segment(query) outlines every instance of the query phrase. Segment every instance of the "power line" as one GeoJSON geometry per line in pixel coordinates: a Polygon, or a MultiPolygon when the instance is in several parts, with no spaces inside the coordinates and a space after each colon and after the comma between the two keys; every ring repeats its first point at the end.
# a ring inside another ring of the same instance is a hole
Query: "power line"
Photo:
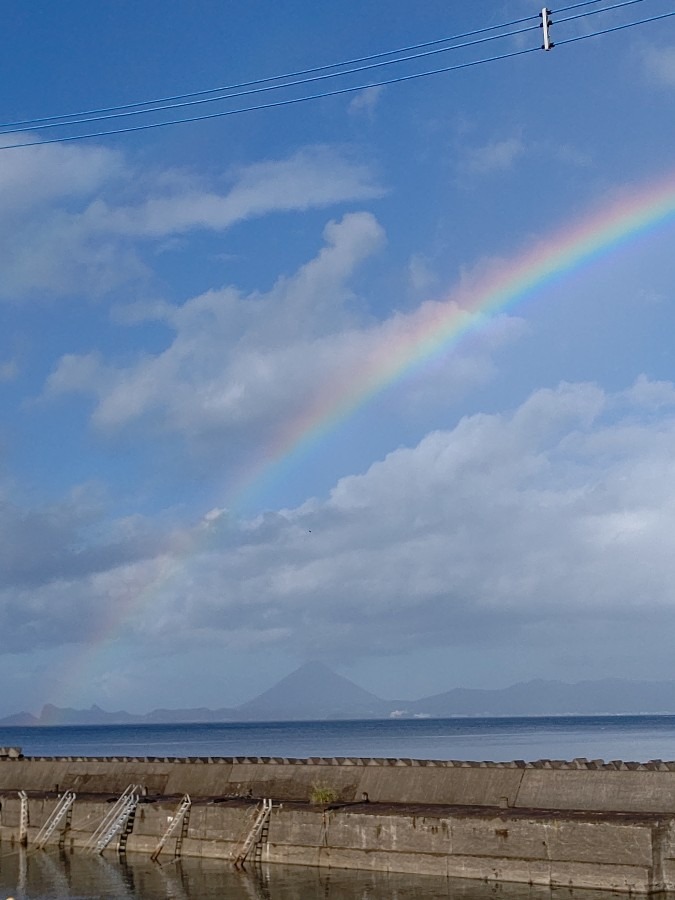
{"type": "Polygon", "coordinates": [[[557,41],[555,46],[560,47],[560,46],[619,31],[640,25],[664,19],[675,16],[675,11],[665,13],[661,14],[633,22],[610,27],[586,35],[582,35],[557,41]]]}
{"type": "MultiPolygon", "coordinates": [[[[456,71],[488,63],[512,58],[538,51],[538,46],[517,51],[420,72],[355,86],[350,86],[313,94],[190,117],[149,123],[110,130],[38,140],[0,146],[0,150],[9,150],[55,143],[69,142],[91,138],[117,135],[147,130],[174,125],[191,123],[245,113],[283,107],[320,99],[352,93],[375,87],[382,87],[414,80],[428,76],[456,71]]],[[[591,33],[557,41],[556,47],[619,31],[675,16],[675,10],[639,20],[605,28],[591,33]]],[[[619,6],[627,5],[641,0],[625,0],[619,6]]],[[[596,0],[586,0],[586,4],[578,5],[589,5],[596,0]]]]}
{"type": "Polygon", "coordinates": [[[200,105],[273,91],[285,88],[304,85],[402,63],[481,44],[525,33],[539,28],[538,24],[448,47],[437,48],[391,60],[380,61],[338,72],[330,72],[281,84],[258,87],[214,97],[205,97],[142,109],[115,112],[67,121],[51,122],[43,124],[27,125],[20,127],[0,126],[7,133],[31,132],[48,129],[148,114],[163,111],[200,105]]]}
{"type": "Polygon", "coordinates": [[[616,3],[613,5],[590,11],[569,16],[562,18],[556,18],[554,25],[558,25],[567,22],[597,14],[614,10],[639,3],[645,0],[623,0],[623,2],[616,3]]]}
{"type": "MultiPolygon", "coordinates": [[[[271,83],[327,71],[332,69],[361,64],[386,57],[424,49],[519,25],[537,18],[531,15],[503,23],[469,31],[444,38],[411,45],[405,47],[376,53],[365,56],[273,76],[203,90],[108,107],[91,109],[69,114],[57,115],[4,123],[0,123],[0,128],[11,128],[16,126],[31,125],[60,120],[79,119],[84,116],[121,111],[156,104],[162,104],[271,83]]],[[[455,46],[444,49],[459,49],[455,46]]],[[[599,2],[599,0],[590,0],[590,2],[599,2]]]]}
{"type": "Polygon", "coordinates": [[[603,2],[603,0],[583,0],[583,2],[579,2],[563,7],[556,9],[550,9],[551,14],[556,14],[583,7],[585,7],[598,2],[603,2]]]}
{"type": "MultiPolygon", "coordinates": [[[[137,116],[223,101],[313,83],[428,57],[525,33],[540,26],[534,25],[446,47],[441,47],[386,60],[382,57],[403,53],[416,47],[429,47],[477,34],[481,34],[535,19],[531,16],[513,22],[490,27],[400,50],[386,51],[356,60],[359,63],[373,58],[379,61],[341,71],[325,71],[352,64],[348,61],[319,67],[305,72],[323,72],[314,76],[278,84],[269,84],[269,82],[296,77],[292,75],[277,76],[233,86],[231,90],[237,87],[250,87],[250,89],[217,96],[203,96],[231,88],[213,89],[156,101],[148,101],[91,111],[99,114],[77,113],[70,116],[63,115],[10,123],[0,124],[0,130],[13,133],[23,133],[137,116]],[[140,109],[152,102],[161,103],[164,105],[140,109]],[[171,99],[184,101],[170,103],[171,99]]],[[[644,0],[623,0],[608,7],[592,10],[557,20],[557,24],[636,4],[644,0]]],[[[600,0],[586,0],[581,4],[575,4],[575,8],[589,5],[600,0]]]]}
{"type": "Polygon", "coordinates": [[[341,88],[315,94],[206,114],[193,117],[150,123],[105,131],[59,137],[0,146],[0,150],[10,150],[56,143],[69,142],[91,138],[123,134],[180,124],[184,124],[224,117],[248,112],[267,110],[360,91],[370,88],[388,86],[429,76],[468,68],[483,64],[520,56],[540,50],[538,46],[517,51],[431,70],[424,72],[400,76],[382,81],[341,88]]]}

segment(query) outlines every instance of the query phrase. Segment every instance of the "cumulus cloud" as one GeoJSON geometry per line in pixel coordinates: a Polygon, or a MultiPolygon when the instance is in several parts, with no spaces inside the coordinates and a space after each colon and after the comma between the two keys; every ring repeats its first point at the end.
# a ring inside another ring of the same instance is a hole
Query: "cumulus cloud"
{"type": "Polygon", "coordinates": [[[167,536],[162,538],[157,528],[138,516],[109,520],[94,487],[88,485],[59,503],[30,509],[5,494],[0,501],[0,627],[5,640],[4,649],[12,652],[87,640],[97,633],[125,591],[124,571],[144,560],[155,560],[167,536]]]}
{"type": "MultiPolygon", "coordinates": [[[[47,381],[47,396],[76,392],[94,397],[93,424],[107,434],[132,426],[177,434],[187,444],[217,451],[221,466],[248,457],[255,447],[279,439],[280,434],[316,410],[377,382],[389,361],[395,365],[422,336],[454,316],[459,324],[468,315],[457,301],[426,301],[410,312],[390,311],[382,320],[367,316],[349,286],[357,268],[384,245],[384,232],[371,213],[350,213],[324,227],[324,245],[317,255],[291,275],[280,278],[268,293],[243,294],[232,288],[209,291],[180,305],[146,304],[135,314],[163,321],[175,334],[166,349],[120,366],[93,353],[63,356],[47,381]]],[[[442,355],[417,371],[398,395],[399,408],[407,412],[460,396],[467,387],[485,381],[492,373],[491,355],[495,348],[518,332],[518,320],[504,316],[487,325],[476,346],[442,355]]],[[[133,308],[127,321],[134,322],[133,308]]]]}
{"type": "MultiPolygon", "coordinates": [[[[675,528],[675,385],[640,379],[630,389],[612,395],[594,384],[562,384],[556,390],[539,390],[509,414],[476,414],[462,419],[454,429],[430,433],[415,446],[395,450],[364,473],[340,479],[328,498],[242,521],[217,508],[160,553],[121,563],[114,543],[99,552],[114,556],[106,567],[89,561],[83,579],[64,580],[64,572],[39,566],[40,577],[31,576],[30,602],[19,603],[16,592],[3,592],[6,623],[29,634],[43,615],[62,623],[53,632],[56,641],[71,620],[77,634],[83,629],[83,596],[94,610],[133,585],[153,600],[134,610],[130,625],[139,639],[173,647],[177,636],[188,646],[276,646],[299,653],[347,656],[510,639],[520,640],[536,629],[574,627],[579,621],[655,623],[675,614],[672,587],[675,576],[671,537],[675,528]]],[[[27,559],[29,542],[46,548],[69,537],[48,523],[13,531],[27,559]]]]}
{"type": "Polygon", "coordinates": [[[298,151],[286,159],[251,164],[231,171],[226,190],[209,189],[198,179],[182,179],[168,182],[163,190],[132,206],[111,208],[100,203],[92,212],[92,223],[96,227],[126,235],[156,237],[178,234],[194,229],[225,230],[237,222],[270,213],[326,206],[341,202],[366,199],[381,196],[382,190],[375,182],[369,167],[349,160],[331,148],[319,146],[298,151]]]}
{"type": "Polygon", "coordinates": [[[93,421],[101,428],[116,428],[144,416],[161,419],[167,428],[191,432],[261,420],[292,403],[302,406],[322,369],[353,365],[360,346],[350,336],[349,290],[345,283],[358,264],[381,245],[385,236],[371,214],[349,214],[340,221],[327,224],[324,234],[326,244],[317,257],[300,268],[292,277],[280,279],[269,294],[242,296],[235,290],[210,291],[178,307],[158,306],[153,311],[175,331],[175,338],[163,353],[145,357],[128,368],[113,368],[94,355],[63,357],[48,383],[50,393],[72,391],[93,392],[99,398],[93,421]]]}
{"type": "MultiPolygon", "coordinates": [[[[209,543],[197,549],[185,571],[178,574],[168,603],[172,628],[216,629],[226,642],[232,632],[260,629],[261,638],[311,649],[320,635],[334,653],[406,650],[414,646],[470,642],[477,633],[498,636],[505,628],[514,635],[536,623],[575,623],[581,615],[607,619],[673,612],[673,561],[671,536],[675,525],[675,405],[671,394],[667,416],[656,423],[643,402],[650,384],[643,379],[636,389],[612,396],[594,385],[579,384],[538,391],[510,415],[475,415],[462,420],[453,431],[432,432],[415,447],[394,451],[363,474],[342,479],[325,502],[316,501],[239,526],[216,515],[208,520],[209,543]]],[[[154,615],[144,627],[162,629],[154,615]]],[[[664,385],[655,390],[664,399],[664,385]]]]}
{"type": "Polygon", "coordinates": [[[525,145],[520,137],[511,137],[505,139],[492,141],[466,151],[465,156],[460,165],[461,171],[474,175],[486,175],[511,169],[517,161],[525,152],[525,145]]]}
{"type": "Polygon", "coordinates": [[[86,227],[84,217],[94,195],[103,190],[117,188],[124,179],[126,167],[120,154],[98,147],[50,146],[5,150],[0,156],[0,264],[4,276],[0,284],[0,298],[17,300],[28,294],[60,295],[77,290],[101,292],[126,281],[128,277],[137,276],[142,268],[139,261],[123,247],[103,241],[86,227]]]}
{"type": "Polygon", "coordinates": [[[143,258],[143,244],[199,230],[223,231],[237,223],[272,213],[304,210],[378,196],[383,192],[369,167],[339,150],[325,146],[303,148],[286,158],[261,161],[206,177],[186,171],[143,168],[121,154],[94,146],[80,147],[51,145],[4,151],[0,156],[0,264],[3,272],[0,297],[17,300],[25,296],[47,296],[105,294],[129,282],[150,278],[150,270],[143,258]]]}
{"type": "MultiPolygon", "coordinates": [[[[675,523],[675,386],[641,379],[628,390],[613,395],[592,384],[562,384],[555,390],[538,390],[511,414],[467,416],[452,430],[433,432],[413,447],[396,450],[361,474],[341,479],[326,500],[310,500],[298,507],[242,522],[215,508],[186,536],[169,579],[161,578],[152,604],[134,614],[133,629],[155,642],[218,642],[222,647],[272,645],[310,654],[360,655],[510,638],[517,639],[540,627],[572,627],[583,617],[613,623],[674,614],[672,535],[675,523]],[[657,402],[662,415],[652,415],[657,402]]],[[[158,562],[145,559],[129,565],[130,577],[150,584],[158,562]]],[[[117,576],[112,571],[97,578],[113,584],[117,576]]]]}

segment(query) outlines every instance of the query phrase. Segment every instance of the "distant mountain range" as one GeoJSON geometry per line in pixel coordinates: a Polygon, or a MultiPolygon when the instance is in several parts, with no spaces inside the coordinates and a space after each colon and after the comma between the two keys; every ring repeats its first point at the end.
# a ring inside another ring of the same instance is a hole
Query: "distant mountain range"
{"type": "Polygon", "coordinates": [[[675,682],[636,682],[618,679],[579,682],[574,684],[543,680],[535,680],[501,689],[489,690],[458,688],[415,701],[390,701],[379,698],[319,662],[312,662],[304,665],[252,700],[233,708],[157,709],[147,714],[132,714],[124,711],[108,712],[95,705],[86,711],[45,705],[38,716],[23,712],[0,719],[0,726],[33,726],[144,723],[148,724],[265,721],[449,717],[464,716],[513,716],[629,714],[675,714],[675,682]]]}

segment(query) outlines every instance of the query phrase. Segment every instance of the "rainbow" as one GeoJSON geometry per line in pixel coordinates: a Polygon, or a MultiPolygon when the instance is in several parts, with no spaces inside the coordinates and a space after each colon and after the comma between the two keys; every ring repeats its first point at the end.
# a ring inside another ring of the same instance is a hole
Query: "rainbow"
{"type": "Polygon", "coordinates": [[[492,318],[526,300],[541,289],[661,225],[675,216],[675,174],[627,192],[542,240],[489,275],[458,303],[452,298],[436,303],[428,303],[407,318],[406,327],[390,330],[369,357],[340,384],[336,384],[280,429],[275,442],[253,469],[248,472],[238,493],[239,498],[261,493],[264,486],[276,480],[284,470],[293,468],[305,454],[383,390],[403,379],[418,367],[450,351],[464,335],[492,318]]]}
{"type": "MultiPolygon", "coordinates": [[[[386,388],[399,382],[418,367],[452,350],[465,334],[527,299],[546,286],[675,218],[675,174],[623,193],[564,228],[534,243],[530,248],[491,273],[461,297],[423,304],[415,313],[392,318],[391,322],[381,328],[370,350],[348,377],[322,391],[299,415],[284,424],[261,458],[245,473],[231,493],[229,508],[236,510],[239,503],[260,492],[294,466],[321,441],[386,388]]],[[[190,562],[215,536],[206,520],[167,549],[144,584],[129,585],[125,599],[118,603],[98,631],[61,677],[62,694],[87,681],[81,674],[106,657],[116,658],[117,642],[135,613],[147,606],[165,584],[186,575],[190,562]]]]}

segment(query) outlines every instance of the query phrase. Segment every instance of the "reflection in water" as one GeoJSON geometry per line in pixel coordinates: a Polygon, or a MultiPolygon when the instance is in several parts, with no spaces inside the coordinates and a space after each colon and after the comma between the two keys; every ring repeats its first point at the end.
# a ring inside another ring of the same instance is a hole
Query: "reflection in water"
{"type": "Polygon", "coordinates": [[[106,858],[79,853],[70,854],[14,849],[6,843],[0,846],[0,900],[11,897],[20,900],[124,900],[131,897],[146,900],[306,900],[476,900],[554,900],[607,900],[626,896],[613,893],[558,889],[552,894],[550,890],[522,885],[487,885],[481,882],[396,874],[327,870],[287,866],[252,867],[248,871],[238,872],[226,861],[190,859],[158,865],[145,857],[130,856],[123,862],[112,856],[106,858]]]}

